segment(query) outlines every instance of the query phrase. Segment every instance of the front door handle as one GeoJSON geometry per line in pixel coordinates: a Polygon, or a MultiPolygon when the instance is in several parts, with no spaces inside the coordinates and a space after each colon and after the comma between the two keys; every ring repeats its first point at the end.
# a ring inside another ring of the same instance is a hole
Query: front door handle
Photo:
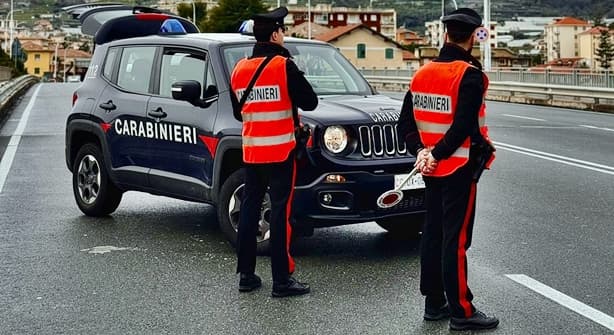
{"type": "Polygon", "coordinates": [[[148,115],[157,119],[159,119],[167,117],[167,113],[163,111],[161,107],[156,108],[158,109],[152,109],[152,110],[148,112],[148,115]]]}
{"type": "Polygon", "coordinates": [[[110,100],[105,103],[102,103],[98,106],[108,112],[115,110],[117,108],[115,104],[114,104],[112,100],[110,100]]]}

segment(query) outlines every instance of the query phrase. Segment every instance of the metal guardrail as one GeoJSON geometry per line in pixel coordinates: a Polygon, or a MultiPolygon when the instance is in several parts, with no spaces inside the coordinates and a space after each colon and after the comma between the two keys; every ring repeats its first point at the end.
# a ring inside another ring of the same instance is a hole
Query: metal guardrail
{"type": "Polygon", "coordinates": [[[7,106],[9,105],[13,98],[20,94],[26,89],[35,83],[39,81],[38,77],[30,75],[24,75],[2,83],[0,85],[0,119],[2,118],[5,112],[7,106]]]}
{"type": "MultiPolygon", "coordinates": [[[[614,112],[614,88],[589,87],[581,86],[562,85],[544,84],[532,82],[498,81],[490,81],[487,97],[488,100],[563,107],[609,112],[614,112]]],[[[411,78],[407,77],[391,76],[378,76],[366,75],[365,78],[374,86],[379,90],[384,91],[403,92],[408,90],[409,85],[411,78]]]]}
{"type": "MultiPolygon", "coordinates": [[[[560,85],[589,87],[614,88],[614,73],[610,71],[590,71],[582,69],[556,70],[552,70],[544,68],[532,68],[530,69],[497,69],[486,72],[491,81],[497,81],[544,84],[545,85],[560,85]]],[[[408,78],[412,77],[416,70],[404,69],[370,69],[364,68],[360,70],[365,76],[384,77],[401,77],[408,78]]]]}

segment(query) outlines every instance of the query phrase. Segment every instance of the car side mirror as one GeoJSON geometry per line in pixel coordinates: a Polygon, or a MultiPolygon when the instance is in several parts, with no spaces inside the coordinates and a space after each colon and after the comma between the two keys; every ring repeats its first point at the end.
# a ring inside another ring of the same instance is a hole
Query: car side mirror
{"type": "Polygon", "coordinates": [[[201,86],[199,82],[194,80],[181,80],[173,83],[171,87],[172,95],[175,100],[182,100],[191,103],[192,105],[204,108],[208,107],[218,99],[219,95],[216,86],[212,85],[208,86],[204,94],[205,99],[200,99],[201,91],[201,86]]]}

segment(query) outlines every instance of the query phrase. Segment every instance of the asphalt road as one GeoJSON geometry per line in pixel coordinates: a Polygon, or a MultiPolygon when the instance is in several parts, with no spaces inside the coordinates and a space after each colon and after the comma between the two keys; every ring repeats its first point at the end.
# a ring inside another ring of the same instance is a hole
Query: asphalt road
{"type": "MultiPolygon", "coordinates": [[[[447,323],[422,321],[423,302],[418,290],[419,260],[416,241],[397,240],[372,223],[317,230],[314,236],[297,240],[293,249],[297,264],[297,277],[312,284],[311,295],[286,299],[270,298],[271,278],[268,258],[259,257],[257,272],[264,278],[264,287],[252,293],[238,294],[234,251],[218,229],[214,212],[208,206],[128,191],[118,209],[110,218],[96,219],[84,217],[75,204],[71,189],[71,176],[64,163],[64,129],[75,84],[41,83],[14,155],[0,195],[0,334],[449,334],[447,323]]],[[[477,217],[472,248],[469,252],[469,281],[477,307],[502,319],[500,327],[492,334],[611,334],[614,329],[614,278],[614,238],[612,212],[614,201],[614,115],[490,102],[488,120],[491,135],[498,145],[497,158],[492,171],[486,172],[479,186],[477,217]],[[557,291],[560,295],[537,292],[511,279],[532,279],[557,291]],[[561,305],[573,297],[572,310],[561,305]]],[[[10,139],[16,131],[36,86],[18,103],[0,131],[0,151],[6,160],[10,139]]]]}

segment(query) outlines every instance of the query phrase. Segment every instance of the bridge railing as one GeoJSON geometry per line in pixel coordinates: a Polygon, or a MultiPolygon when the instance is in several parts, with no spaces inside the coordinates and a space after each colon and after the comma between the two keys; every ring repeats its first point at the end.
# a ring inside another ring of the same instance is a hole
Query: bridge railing
{"type": "MultiPolygon", "coordinates": [[[[581,69],[556,70],[537,68],[524,69],[508,68],[503,69],[495,69],[485,72],[491,81],[496,81],[528,83],[536,83],[550,85],[561,85],[591,87],[614,88],[614,74],[610,71],[592,71],[581,69]]],[[[416,70],[404,69],[374,69],[363,68],[360,70],[365,76],[386,77],[402,77],[409,78],[413,76],[416,70]]]]}
{"type": "MultiPolygon", "coordinates": [[[[539,81],[544,77],[538,77],[533,73],[518,74],[514,77],[510,77],[507,73],[500,73],[494,76],[489,72],[490,83],[487,96],[487,100],[554,106],[599,111],[614,112],[614,84],[609,87],[596,86],[600,83],[604,85],[613,78],[602,74],[598,76],[594,74],[586,74],[575,76],[571,74],[561,74],[548,79],[552,82],[560,82],[565,84],[546,84],[539,81]],[[595,86],[575,85],[570,85],[574,82],[589,82],[595,86]]],[[[400,75],[404,72],[396,71],[376,71],[377,75],[364,73],[367,80],[376,88],[381,91],[403,92],[407,90],[412,77],[400,75]],[[383,73],[396,74],[395,76],[389,75],[383,73]]]]}

